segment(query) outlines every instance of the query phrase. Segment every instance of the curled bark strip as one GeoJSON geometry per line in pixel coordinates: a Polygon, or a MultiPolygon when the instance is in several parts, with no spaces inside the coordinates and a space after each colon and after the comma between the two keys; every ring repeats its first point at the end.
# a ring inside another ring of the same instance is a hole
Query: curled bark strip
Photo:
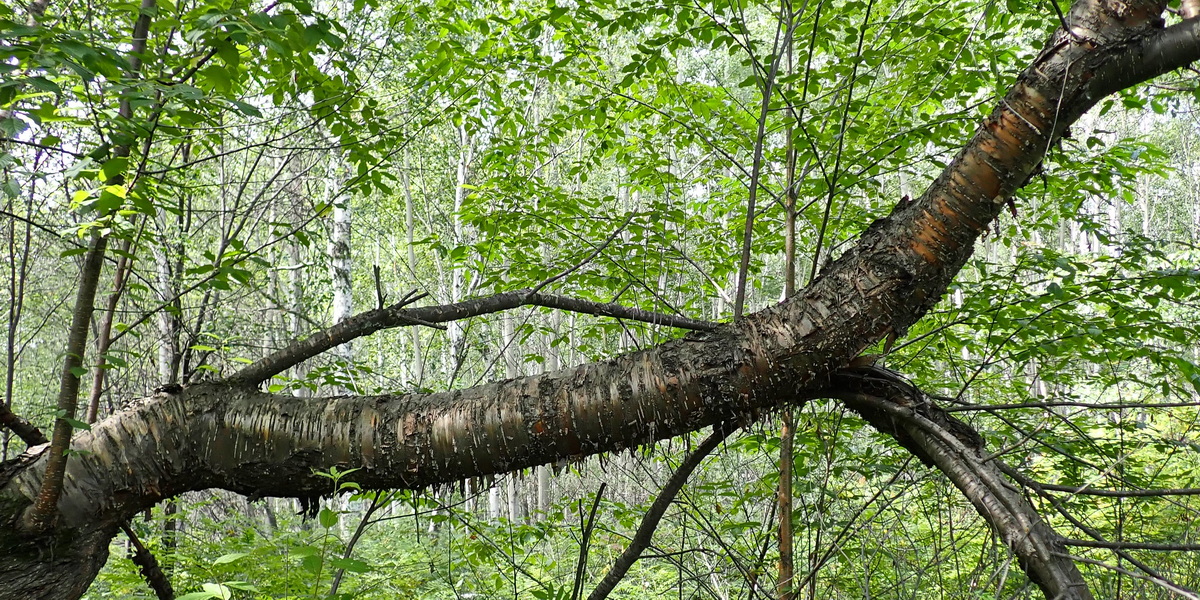
{"type": "Polygon", "coordinates": [[[1017,489],[1007,481],[996,464],[997,460],[986,461],[983,440],[973,428],[942,410],[928,396],[892,372],[874,366],[839,372],[833,379],[833,388],[827,395],[837,398],[861,415],[878,430],[891,436],[926,463],[935,466],[947,476],[975,507],[1017,557],[1021,567],[1032,581],[1042,589],[1049,600],[1089,600],[1093,598],[1080,572],[1073,561],[1067,557],[1063,538],[1044,522],[1035,509],[1017,489]]]}

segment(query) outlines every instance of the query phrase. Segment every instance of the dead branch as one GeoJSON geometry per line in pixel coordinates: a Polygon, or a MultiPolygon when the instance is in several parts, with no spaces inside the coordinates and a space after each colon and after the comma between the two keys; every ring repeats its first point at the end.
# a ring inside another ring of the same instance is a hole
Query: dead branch
{"type": "Polygon", "coordinates": [[[456,321],[526,306],[537,306],[599,316],[605,316],[691,330],[710,331],[717,325],[709,322],[662,314],[612,303],[603,303],[536,292],[530,289],[522,289],[451,304],[409,308],[406,305],[419,297],[384,308],[364,312],[290,345],[242,369],[229,378],[228,382],[239,385],[256,385],[308,359],[340,345],[385,329],[416,325],[436,327],[441,323],[456,321]]]}

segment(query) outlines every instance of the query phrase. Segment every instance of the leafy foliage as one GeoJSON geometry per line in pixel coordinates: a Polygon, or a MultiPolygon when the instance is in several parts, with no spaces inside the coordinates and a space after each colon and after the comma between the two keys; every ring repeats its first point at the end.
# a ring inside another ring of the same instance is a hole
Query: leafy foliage
{"type": "MultiPolygon", "coordinates": [[[[44,425],[55,416],[45,384],[65,335],[63,297],[74,281],[81,234],[107,234],[129,271],[115,309],[115,345],[106,351],[105,413],[163,382],[226,373],[325,325],[332,292],[325,248],[338,210],[354,213],[353,301],[368,309],[421,289],[439,302],[524,287],[710,320],[729,319],[749,186],[759,185],[753,237],[751,306],[766,306],[782,298],[788,165],[794,162],[801,280],[899,201],[930,182],[1057,24],[1039,2],[809,2],[786,24],[777,5],[727,2],[382,2],[254,4],[237,0],[52,6],[43,19],[0,5],[0,150],[10,313],[7,403],[44,425]],[[146,52],[131,53],[137,19],[148,18],[146,52]],[[750,181],[759,141],[763,176],[750,181]],[[766,93],[768,109],[759,139],[758,108],[766,93]]],[[[1047,159],[939,307],[884,359],[980,428],[998,456],[1041,482],[1101,489],[1196,488],[1198,232],[1195,142],[1188,91],[1142,88],[1105,104],[1047,159]]],[[[623,547],[689,440],[638,453],[575,466],[558,478],[509,476],[483,498],[488,482],[465,482],[461,489],[381,497],[354,489],[321,505],[315,522],[293,519],[290,500],[251,504],[218,493],[188,496],[177,514],[134,525],[167,563],[182,598],[332,598],[332,572],[345,571],[338,597],[570,597],[587,509],[601,479],[616,490],[601,498],[584,578],[595,582],[623,547]]],[[[810,597],[1023,597],[1031,593],[1003,547],[943,479],[914,465],[898,447],[834,404],[813,402],[801,412],[793,456],[799,573],[810,597]]],[[[454,324],[448,332],[383,332],[275,378],[267,390],[298,395],[443,389],[600,359],[677,336],[666,328],[529,310],[454,324]]],[[[773,588],[775,504],[780,441],[772,418],[748,428],[688,485],[644,558],[613,597],[749,597],[773,588]]],[[[1046,514],[1086,515],[1085,524],[1112,539],[1182,541],[1193,539],[1196,505],[1188,498],[1076,496],[1043,499],[1046,514]]],[[[130,564],[113,559],[89,597],[149,597],[130,564]]],[[[1153,597],[1145,583],[1099,567],[1089,572],[1101,597],[1153,597]]],[[[1184,585],[1197,584],[1194,556],[1135,554],[1184,585]]],[[[1068,536],[1087,537],[1079,523],[1062,516],[1053,523],[1068,536]]],[[[1085,556],[1125,564],[1095,549],[1085,556]]]]}

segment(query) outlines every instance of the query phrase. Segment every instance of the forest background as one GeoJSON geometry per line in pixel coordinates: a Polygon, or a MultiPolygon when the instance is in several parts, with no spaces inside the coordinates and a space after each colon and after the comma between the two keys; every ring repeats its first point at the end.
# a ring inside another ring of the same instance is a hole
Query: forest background
{"type": "MultiPolygon", "coordinates": [[[[28,445],[20,427],[78,432],[149,397],[236,374],[351,316],[394,305],[444,307],[310,356],[261,382],[261,390],[314,404],[329,396],[438,392],[564,369],[645,349],[782,302],[816,279],[873,224],[922,194],[1071,15],[1050,1],[807,0],[801,4],[737,2],[275,2],[224,0],[44,3],[0,6],[0,154],[6,329],[2,464],[16,465],[28,445]],[[80,346],[77,293],[90,272],[96,300],[80,346]],[[474,309],[523,289],[503,310],[474,309]],[[59,371],[78,385],[65,406],[59,371]]],[[[128,522],[84,598],[163,598],[163,581],[183,598],[574,598],[594,594],[630,543],[644,547],[610,598],[1040,598],[1005,539],[927,457],[840,400],[814,399],[743,416],[736,424],[614,453],[389,492],[358,482],[363,469],[327,456],[322,494],[290,499],[237,486],[175,495],[128,522]],[[154,555],[154,592],[127,553],[154,555]]],[[[932,310],[917,323],[867,350],[874,368],[897,374],[970,426],[1068,548],[1096,598],[1197,597],[1198,328],[1200,203],[1196,72],[1187,68],[1104,99],[1049,148],[932,310]]]]}

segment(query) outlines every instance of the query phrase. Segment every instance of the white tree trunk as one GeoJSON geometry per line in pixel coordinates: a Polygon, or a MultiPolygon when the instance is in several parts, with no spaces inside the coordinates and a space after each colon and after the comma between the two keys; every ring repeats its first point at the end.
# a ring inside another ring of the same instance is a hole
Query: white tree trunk
{"type": "MultiPolygon", "coordinates": [[[[332,309],[332,323],[335,324],[352,315],[352,290],[351,225],[351,214],[350,200],[347,198],[340,202],[334,202],[333,218],[329,249],[333,298],[332,309]]],[[[353,357],[351,344],[347,343],[339,347],[338,352],[340,356],[348,360],[353,357]]],[[[332,199],[336,193],[335,184],[330,184],[326,197],[332,199]]]]}
{"type": "MultiPolygon", "coordinates": [[[[414,243],[415,228],[414,219],[414,202],[407,167],[407,160],[401,171],[402,184],[405,192],[406,230],[406,246],[409,271],[411,276],[416,280],[417,264],[414,243]]],[[[418,389],[423,385],[425,368],[423,351],[418,327],[409,327],[408,332],[413,354],[411,365],[410,380],[418,389]]]]}
{"type": "MultiPolygon", "coordinates": [[[[455,166],[456,182],[454,193],[454,213],[452,217],[453,237],[456,244],[466,243],[466,234],[460,216],[465,200],[469,164],[473,158],[472,139],[464,124],[458,127],[460,150],[455,166]]],[[[447,377],[448,383],[458,373],[463,357],[464,337],[465,333],[462,322],[457,321],[447,325],[449,343],[447,377]]],[[[464,278],[464,268],[460,265],[451,265],[449,299],[453,303],[463,300],[464,278]]]]}
{"type": "MultiPolygon", "coordinates": [[[[521,376],[520,361],[521,353],[514,329],[513,321],[514,315],[507,315],[502,318],[502,341],[504,345],[503,352],[505,367],[506,378],[512,379],[521,376]]],[[[518,487],[521,481],[513,473],[504,478],[508,518],[512,523],[525,516],[520,504],[518,487]]]]}
{"type": "MultiPolygon", "coordinates": [[[[293,240],[289,245],[289,257],[291,262],[289,275],[290,281],[288,332],[291,340],[300,339],[303,332],[301,315],[304,308],[303,277],[304,264],[300,243],[293,240]]],[[[302,362],[292,369],[292,378],[299,380],[305,380],[306,370],[302,362]]],[[[302,386],[298,386],[293,389],[293,395],[297,397],[308,397],[308,389],[302,386]]]]}
{"type": "MultiPolygon", "coordinates": [[[[550,318],[550,328],[552,332],[546,338],[546,359],[543,364],[545,372],[551,372],[558,371],[561,367],[560,355],[557,347],[550,345],[557,336],[560,329],[562,320],[560,312],[554,312],[550,318]]],[[[551,501],[552,473],[549,465],[542,465],[536,468],[537,478],[537,509],[543,513],[549,510],[551,501]]]]}
{"type": "MultiPolygon", "coordinates": [[[[160,338],[157,355],[157,369],[160,383],[171,383],[173,378],[172,365],[177,349],[177,316],[166,310],[162,310],[158,313],[157,323],[159,328],[160,338]]],[[[170,270],[170,259],[166,244],[152,244],[156,273],[155,281],[160,301],[164,303],[170,302],[174,296],[170,270]]]]}

